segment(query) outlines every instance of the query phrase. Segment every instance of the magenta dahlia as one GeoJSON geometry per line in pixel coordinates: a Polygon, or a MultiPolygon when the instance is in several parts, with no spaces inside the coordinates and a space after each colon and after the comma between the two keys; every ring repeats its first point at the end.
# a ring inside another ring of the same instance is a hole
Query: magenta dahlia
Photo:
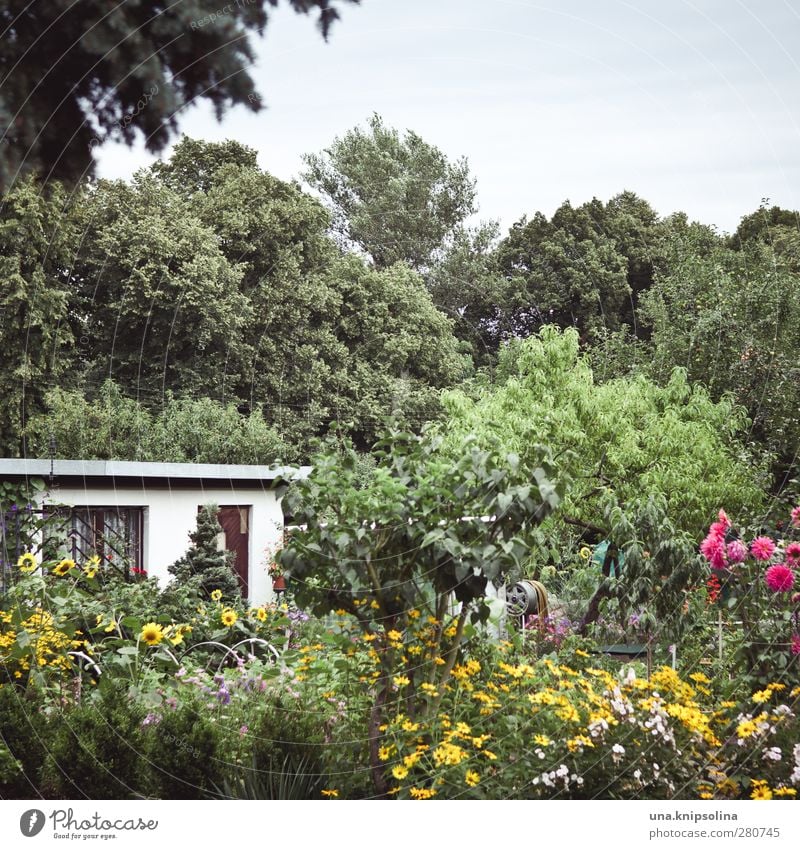
{"type": "Polygon", "coordinates": [[[787,562],[792,566],[800,565],[800,543],[792,542],[787,545],[786,550],[786,554],[787,562]]]}
{"type": "Polygon", "coordinates": [[[752,542],[750,548],[751,553],[754,558],[761,561],[769,561],[775,550],[775,543],[768,537],[763,536],[755,538],[752,542]]]}
{"type": "Polygon", "coordinates": [[[796,633],[792,635],[791,644],[791,653],[794,655],[800,655],[800,634],[796,633]]]}
{"type": "Polygon", "coordinates": [[[783,563],[770,566],[765,572],[765,581],[769,589],[773,592],[787,592],[791,590],[794,584],[794,574],[789,566],[783,563]]]}
{"type": "Polygon", "coordinates": [[[734,540],[727,545],[727,554],[728,558],[731,563],[741,563],[746,559],[748,552],[746,545],[740,540],[734,540]]]}
{"type": "Polygon", "coordinates": [[[792,509],[791,514],[791,521],[794,527],[800,527],[800,504],[792,509]]]}
{"type": "Polygon", "coordinates": [[[724,537],[710,532],[701,544],[700,550],[713,569],[725,569],[727,564],[726,559],[726,549],[724,537]]]}

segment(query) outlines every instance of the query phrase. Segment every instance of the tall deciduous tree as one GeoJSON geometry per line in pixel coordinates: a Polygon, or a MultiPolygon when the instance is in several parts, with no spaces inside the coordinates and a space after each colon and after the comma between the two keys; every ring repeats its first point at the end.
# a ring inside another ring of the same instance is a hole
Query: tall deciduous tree
{"type": "Polygon", "coordinates": [[[343,246],[358,248],[371,258],[376,267],[385,268],[401,260],[418,270],[424,270],[430,265],[436,253],[475,209],[475,184],[465,159],[452,162],[438,149],[410,130],[403,134],[385,125],[379,115],[373,114],[365,128],[355,126],[322,152],[304,157],[307,168],[302,177],[321,194],[333,213],[333,228],[343,246]]]}
{"type": "MultiPolygon", "coordinates": [[[[44,176],[75,181],[93,169],[93,147],[109,139],[131,143],[140,132],[149,151],[161,151],[177,129],[177,117],[184,106],[204,97],[213,104],[219,118],[229,106],[241,104],[255,111],[262,107],[247,69],[255,58],[248,34],[264,32],[270,7],[275,7],[279,0],[238,0],[224,5],[216,0],[185,0],[166,4],[152,0],[111,4],[98,0],[50,0],[46,3],[8,0],[0,9],[3,36],[0,46],[0,126],[3,136],[0,146],[0,187],[10,185],[23,170],[38,169],[44,176]]],[[[287,0],[297,13],[319,12],[319,23],[324,37],[338,14],[336,0],[287,0]]]]}
{"type": "Polygon", "coordinates": [[[0,347],[3,351],[0,372],[0,390],[3,400],[0,410],[0,452],[6,456],[16,456],[23,448],[21,433],[29,417],[41,409],[44,392],[68,372],[73,362],[74,339],[69,320],[70,281],[67,272],[75,230],[66,211],[67,197],[57,184],[45,190],[33,179],[25,179],[6,195],[0,208],[0,347]]]}
{"type": "Polygon", "coordinates": [[[239,336],[249,314],[249,303],[239,290],[241,271],[222,254],[213,232],[204,226],[181,197],[143,172],[131,183],[102,181],[88,196],[79,214],[83,232],[73,265],[80,333],[88,343],[82,350],[89,366],[87,377],[94,387],[106,376],[116,378],[129,392],[162,393],[168,389],[184,394],[200,393],[223,398],[233,373],[238,376],[246,355],[239,336]]]}
{"type": "Polygon", "coordinates": [[[744,451],[736,439],[747,423],[743,411],[724,400],[714,404],[702,387],[688,385],[684,371],[675,370],[662,388],[641,375],[596,384],[586,359],[579,354],[578,332],[547,326],[537,336],[508,346],[501,354],[495,386],[482,389],[474,398],[461,390],[445,394],[445,404],[450,414],[445,431],[455,447],[465,433],[485,434],[487,439],[499,438],[507,450],[517,451],[526,465],[535,466],[535,454],[529,457],[529,447],[541,442],[552,449],[560,467],[572,481],[564,502],[564,514],[585,526],[601,527],[608,504],[625,506],[650,495],[664,498],[675,527],[700,535],[710,513],[724,503],[732,512],[756,510],[762,502],[756,472],[743,461],[744,451]]]}

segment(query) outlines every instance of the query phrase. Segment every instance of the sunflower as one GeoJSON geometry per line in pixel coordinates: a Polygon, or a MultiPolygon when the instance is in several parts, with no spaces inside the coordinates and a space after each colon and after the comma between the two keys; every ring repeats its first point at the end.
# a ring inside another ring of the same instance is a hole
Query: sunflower
{"type": "Polygon", "coordinates": [[[192,631],[191,626],[185,624],[181,624],[176,626],[170,626],[165,630],[164,634],[172,645],[176,646],[182,643],[186,634],[192,631]]]}
{"type": "Polygon", "coordinates": [[[591,557],[592,551],[588,546],[583,546],[580,550],[579,554],[583,560],[587,560],[591,557]]]}
{"type": "Polygon", "coordinates": [[[68,572],[76,567],[75,561],[68,558],[64,558],[54,567],[53,572],[56,575],[60,577],[65,576],[68,572]]]}
{"type": "Polygon", "coordinates": [[[31,573],[37,568],[36,557],[30,552],[26,552],[18,559],[17,564],[18,567],[22,573],[31,573]]]}
{"type": "Polygon", "coordinates": [[[216,602],[219,602],[222,598],[222,592],[219,588],[211,592],[211,599],[216,602]]]}
{"type": "Polygon", "coordinates": [[[257,619],[261,622],[266,621],[267,617],[267,610],[262,606],[257,608],[255,614],[257,619]]]}
{"type": "Polygon", "coordinates": [[[96,554],[89,558],[89,559],[83,567],[83,573],[87,578],[92,579],[95,577],[99,569],[100,563],[100,557],[96,554]]]}
{"type": "Polygon", "coordinates": [[[229,608],[227,608],[222,611],[221,616],[221,623],[227,627],[232,627],[237,621],[238,617],[235,611],[229,608]]]}
{"type": "Polygon", "coordinates": [[[162,628],[160,625],[151,622],[144,625],[139,637],[142,640],[149,646],[156,646],[164,639],[164,633],[162,628]]]}

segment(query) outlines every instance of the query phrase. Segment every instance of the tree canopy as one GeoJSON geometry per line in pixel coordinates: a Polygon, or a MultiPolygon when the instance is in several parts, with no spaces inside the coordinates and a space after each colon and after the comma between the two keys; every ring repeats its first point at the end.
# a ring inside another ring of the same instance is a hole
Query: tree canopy
{"type": "MultiPolygon", "coordinates": [[[[263,34],[269,11],[279,0],[253,0],[222,5],[216,0],[185,0],[170,4],[147,0],[109,4],[100,0],[50,0],[46,3],[7,0],[0,11],[3,36],[0,46],[0,127],[4,130],[0,147],[0,189],[10,186],[21,173],[37,170],[44,177],[75,182],[93,170],[93,147],[108,140],[131,142],[140,134],[150,152],[161,151],[175,134],[181,109],[203,98],[213,104],[218,120],[229,106],[242,105],[257,112],[262,106],[248,69],[256,57],[249,36],[254,32],[263,34]]],[[[318,23],[325,38],[339,13],[337,7],[351,0],[287,0],[298,13],[318,13],[318,23]]]]}

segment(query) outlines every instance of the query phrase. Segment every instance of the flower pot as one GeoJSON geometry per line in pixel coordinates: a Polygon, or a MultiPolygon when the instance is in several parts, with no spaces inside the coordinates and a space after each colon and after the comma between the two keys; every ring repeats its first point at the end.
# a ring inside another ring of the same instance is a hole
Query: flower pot
{"type": "Polygon", "coordinates": [[[286,590],[285,577],[281,575],[276,577],[272,579],[272,587],[275,592],[282,592],[286,590]]]}

